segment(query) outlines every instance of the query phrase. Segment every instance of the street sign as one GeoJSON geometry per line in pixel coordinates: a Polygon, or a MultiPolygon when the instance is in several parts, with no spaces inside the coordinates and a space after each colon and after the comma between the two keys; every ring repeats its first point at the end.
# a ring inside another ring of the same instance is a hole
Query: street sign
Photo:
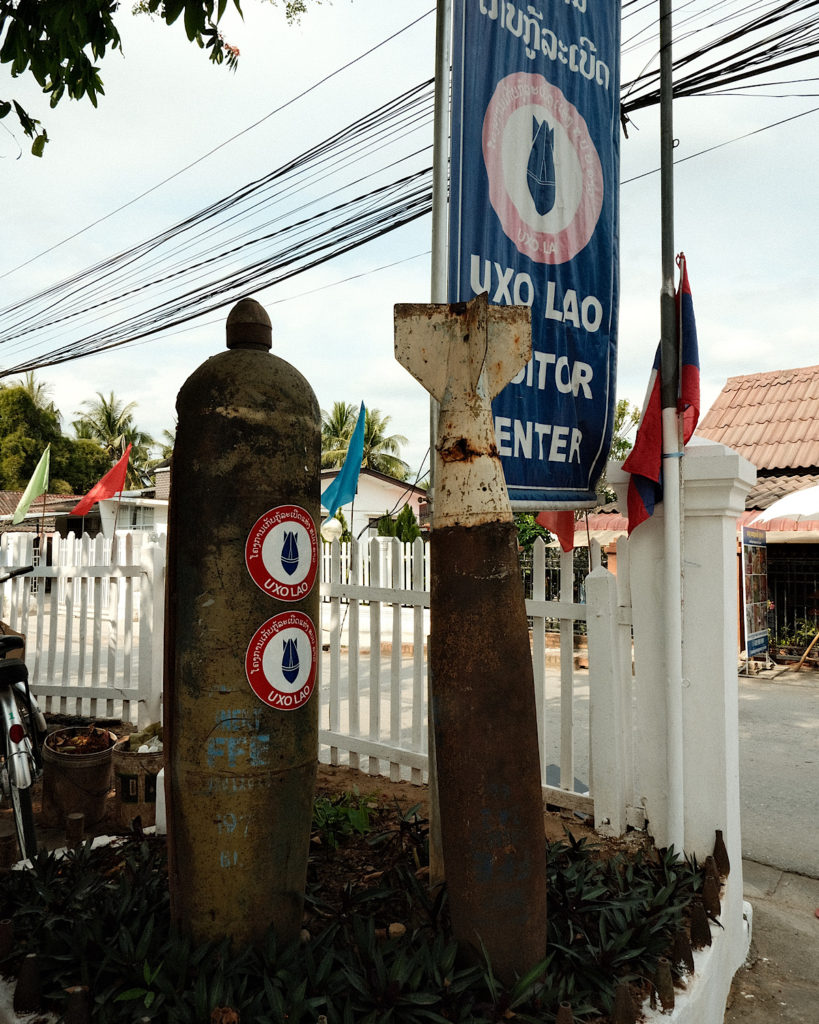
{"type": "Polygon", "coordinates": [[[608,455],[614,417],[618,294],[619,136],[619,2],[587,5],[586,0],[540,0],[520,6],[495,0],[455,0],[453,8],[453,110],[451,155],[449,301],[458,303],[486,291],[492,304],[532,306],[533,357],[493,402],[494,428],[510,498],[516,508],[577,507],[596,502],[594,487],[608,455]]]}

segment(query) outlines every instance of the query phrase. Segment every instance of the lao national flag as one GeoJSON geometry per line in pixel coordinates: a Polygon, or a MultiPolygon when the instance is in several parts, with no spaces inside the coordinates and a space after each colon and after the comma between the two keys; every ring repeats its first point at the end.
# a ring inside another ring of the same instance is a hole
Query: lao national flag
{"type": "Polygon", "coordinates": [[[681,275],[680,287],[677,294],[677,310],[681,352],[681,383],[678,410],[683,415],[683,444],[687,444],[693,434],[697,424],[700,410],[700,369],[696,326],[691,292],[687,272],[687,264],[683,253],[678,258],[681,275]]]}
{"type": "MultiPolygon", "coordinates": [[[[645,402],[634,446],[622,467],[631,474],[628,491],[628,531],[630,535],[634,528],[653,514],[656,503],[662,500],[662,434],[661,379],[660,375],[661,351],[658,345],[653,365],[645,402]]],[[[678,410],[683,416],[683,445],[688,442],[697,424],[700,404],[699,357],[693,305],[684,254],[680,254],[677,260],[681,275],[679,288],[676,296],[678,343],[681,359],[680,385],[678,399],[678,410]]]]}

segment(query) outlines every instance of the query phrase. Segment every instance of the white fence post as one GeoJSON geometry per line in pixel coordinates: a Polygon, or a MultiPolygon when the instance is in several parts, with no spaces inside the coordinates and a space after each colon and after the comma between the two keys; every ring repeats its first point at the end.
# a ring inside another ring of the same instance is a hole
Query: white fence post
{"type": "MultiPolygon", "coordinates": [[[[546,745],[546,619],[544,614],[532,615],[532,645],[536,711],[538,738],[539,746],[541,783],[545,781],[547,764],[546,745]]],[[[542,536],[535,539],[532,552],[532,600],[542,601],[546,600],[546,547],[542,536]]]]}
{"type": "MultiPolygon", "coordinates": [[[[560,789],[574,791],[574,619],[561,618],[559,623],[560,637],[560,675],[561,679],[560,714],[560,789]]],[[[565,552],[561,548],[560,555],[560,604],[574,604],[574,551],[565,552]]]]}
{"type": "Polygon", "coordinates": [[[630,591],[630,572],[627,537],[620,537],[616,544],[617,643],[616,651],[619,658],[619,668],[622,697],[621,703],[623,752],[622,751],[627,807],[627,824],[637,828],[645,828],[645,816],[642,806],[636,806],[635,761],[635,735],[632,618],[630,591]]]}
{"type": "Polygon", "coordinates": [[[163,687],[165,563],[165,545],[154,542],[142,545],[141,556],[142,574],[140,578],[139,635],[139,667],[138,671],[139,695],[138,726],[142,728],[160,719],[163,687]]]}
{"type": "Polygon", "coordinates": [[[596,829],[603,834],[619,836],[626,831],[626,776],[624,755],[623,712],[624,689],[621,681],[617,621],[617,585],[615,577],[599,565],[586,577],[588,649],[589,658],[590,746],[594,753],[591,783],[596,829]]]}
{"type": "MultiPolygon", "coordinates": [[[[381,602],[377,599],[370,602],[369,611],[370,626],[369,721],[369,739],[380,743],[381,735],[381,602]]],[[[370,541],[367,548],[371,588],[381,589],[381,552],[378,539],[374,537],[370,541]]],[[[375,756],[369,756],[369,774],[379,773],[379,759],[375,756]]]]}
{"type": "MultiPolygon", "coordinates": [[[[331,597],[329,623],[330,634],[329,653],[329,665],[330,671],[328,701],[329,711],[329,729],[331,733],[338,734],[340,727],[340,688],[341,666],[341,601],[339,597],[331,597]]],[[[331,572],[331,581],[340,584],[342,580],[341,573],[342,560],[340,542],[336,539],[332,541],[330,562],[331,572]]],[[[338,747],[330,745],[330,763],[336,766],[339,762],[338,747]]]]}
{"type": "MultiPolygon", "coordinates": [[[[360,698],[361,676],[360,639],[360,599],[349,597],[347,606],[348,622],[348,731],[353,736],[361,736],[361,705],[360,698]]],[[[360,584],[362,573],[361,563],[362,547],[360,542],[354,539],[349,543],[348,574],[348,582],[355,586],[360,584]]],[[[360,768],[360,757],[358,752],[350,752],[350,766],[356,769],[360,768]]]]}

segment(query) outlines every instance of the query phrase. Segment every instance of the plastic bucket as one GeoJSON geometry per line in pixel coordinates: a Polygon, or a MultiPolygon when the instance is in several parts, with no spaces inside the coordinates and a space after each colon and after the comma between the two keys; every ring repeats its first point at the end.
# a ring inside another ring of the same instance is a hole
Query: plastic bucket
{"type": "Polygon", "coordinates": [[[84,728],[70,728],[50,734],[43,746],[43,788],[41,822],[47,827],[63,827],[67,816],[73,813],[80,813],[84,815],[86,826],[97,824],[105,817],[107,797],[111,788],[112,776],[112,755],[117,736],[108,732],[112,744],[105,750],[92,753],[61,752],[50,747],[50,741],[61,734],[75,735],[88,730],[84,728]]]}
{"type": "Polygon", "coordinates": [[[117,823],[124,829],[130,829],[134,818],[140,817],[143,828],[156,824],[157,777],[164,764],[164,753],[139,753],[126,750],[119,744],[114,749],[112,759],[115,793],[115,815],[117,823]]]}

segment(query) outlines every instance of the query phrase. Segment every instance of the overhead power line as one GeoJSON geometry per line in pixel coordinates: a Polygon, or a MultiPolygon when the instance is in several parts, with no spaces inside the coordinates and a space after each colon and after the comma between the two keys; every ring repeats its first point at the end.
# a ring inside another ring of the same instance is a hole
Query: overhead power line
{"type": "Polygon", "coordinates": [[[211,156],[308,95],[320,87],[399,37],[435,12],[434,7],[422,15],[360,54],[321,78],[308,87],[273,109],[265,115],[204,153],[197,158],[134,197],[70,235],[31,257],[24,262],[0,274],[0,280],[24,268],[140,201],[202,162],[211,156]]]}
{"type": "MultiPolygon", "coordinates": [[[[432,82],[424,82],[376,108],[258,179],[245,184],[153,236],[0,310],[0,345],[6,367],[0,378],[153,338],[209,315],[252,289],[267,288],[389,233],[427,214],[431,208],[430,154],[433,101],[432,82]]],[[[675,95],[696,95],[784,84],[766,78],[772,71],[810,59],[819,47],[818,0],[756,0],[750,3],[737,0],[687,0],[675,11],[681,45],[675,63],[675,95]]],[[[623,115],[659,101],[658,74],[649,61],[644,72],[622,86],[623,115]]],[[[623,39],[625,49],[657,45],[649,23],[623,39]]],[[[623,25],[655,8],[654,0],[628,0],[623,6],[623,25]]],[[[776,125],[769,125],[720,144],[724,146],[776,125]]],[[[720,148],[715,145],[684,160],[720,148]]]]}
{"type": "MultiPolygon", "coordinates": [[[[819,56],[819,0],[779,0],[775,3],[743,5],[744,21],[707,42],[686,50],[681,44],[687,39],[699,39],[702,28],[676,39],[673,66],[673,93],[675,98],[708,94],[729,85],[736,88],[781,69],[805,62],[819,56]]],[[[657,66],[622,84],[621,108],[624,115],[660,102],[660,72],[657,66]]],[[[707,9],[712,12],[721,12],[733,4],[715,3],[707,9]]],[[[723,23],[723,18],[706,26],[711,29],[723,23]]]]}

